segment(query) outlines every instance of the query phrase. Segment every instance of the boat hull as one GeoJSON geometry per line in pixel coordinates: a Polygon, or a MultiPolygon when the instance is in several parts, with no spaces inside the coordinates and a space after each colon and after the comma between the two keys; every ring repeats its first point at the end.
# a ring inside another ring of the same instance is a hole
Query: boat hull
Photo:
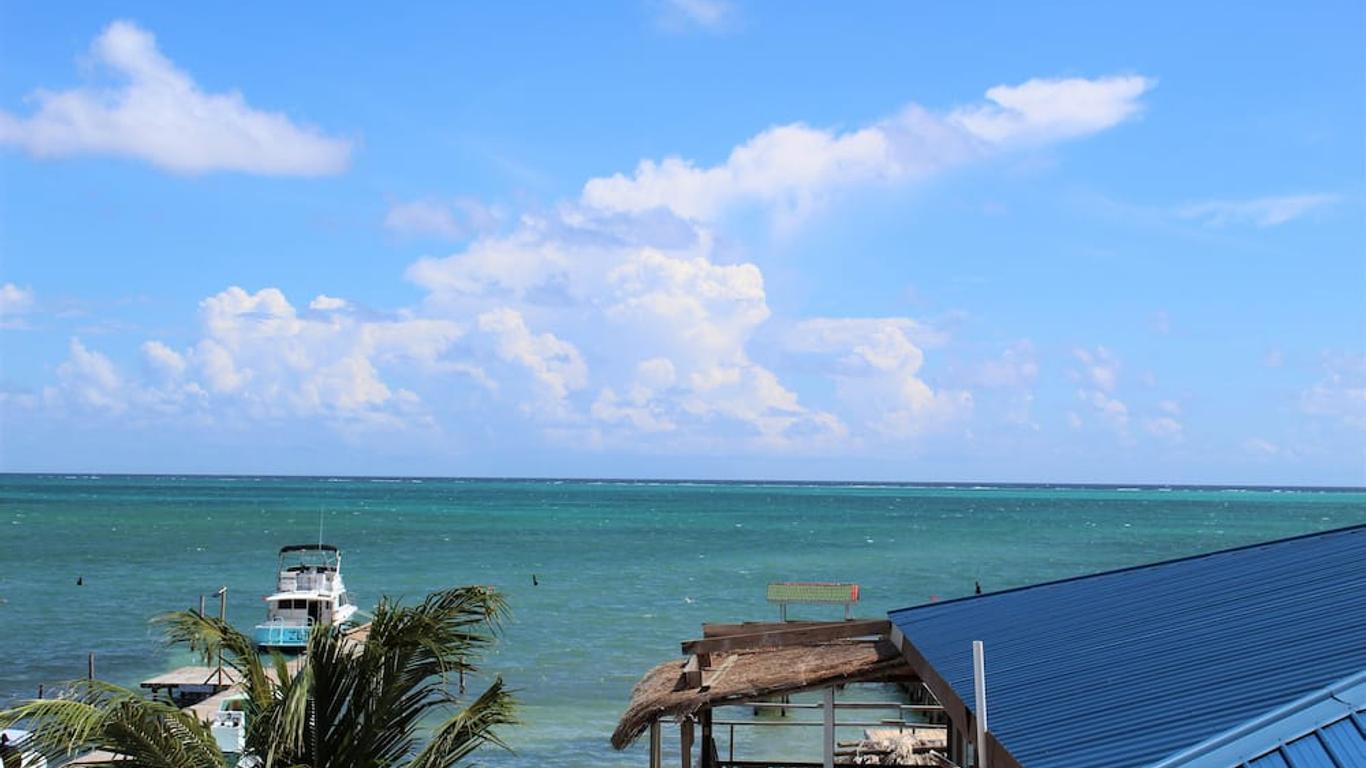
{"type": "Polygon", "coordinates": [[[255,626],[253,634],[253,640],[258,648],[267,649],[292,650],[303,650],[307,645],[311,630],[311,626],[303,625],[288,625],[276,623],[255,626]]]}

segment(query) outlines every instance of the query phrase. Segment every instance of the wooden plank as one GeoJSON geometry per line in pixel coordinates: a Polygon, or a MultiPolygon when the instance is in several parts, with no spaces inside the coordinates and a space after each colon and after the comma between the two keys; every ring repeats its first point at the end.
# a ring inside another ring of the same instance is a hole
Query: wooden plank
{"type": "Polygon", "coordinates": [[[826,623],[818,626],[766,631],[687,641],[680,644],[684,655],[762,648],[772,648],[811,644],[833,640],[876,635],[886,636],[890,631],[890,622],[885,619],[826,623]]]}
{"type": "Polygon", "coordinates": [[[787,630],[803,629],[801,627],[821,627],[836,622],[817,622],[811,619],[811,622],[745,622],[738,625],[721,625],[721,623],[702,623],[702,637],[722,637],[729,634],[748,634],[760,631],[787,630]]]}
{"type": "Polygon", "coordinates": [[[700,661],[697,656],[690,656],[686,662],[683,669],[684,685],[688,688],[700,688],[702,685],[702,674],[700,661]]]}
{"type": "Polygon", "coordinates": [[[733,655],[726,657],[722,664],[709,675],[707,675],[705,669],[703,675],[701,689],[706,690],[717,685],[729,670],[735,661],[737,657],[733,655]]]}

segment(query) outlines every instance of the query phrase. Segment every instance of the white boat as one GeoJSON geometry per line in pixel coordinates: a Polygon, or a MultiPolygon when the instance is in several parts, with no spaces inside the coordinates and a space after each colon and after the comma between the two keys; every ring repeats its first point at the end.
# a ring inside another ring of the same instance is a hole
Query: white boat
{"type": "Polygon", "coordinates": [[[301,650],[306,647],[312,628],[320,624],[341,624],[350,620],[357,610],[347,594],[340,571],[341,554],[337,547],[327,544],[286,546],[280,549],[276,592],[265,598],[268,605],[266,621],[256,626],[253,638],[258,647],[266,649],[301,650]]]}
{"type": "Polygon", "coordinates": [[[29,732],[19,729],[6,729],[0,732],[0,759],[7,768],[12,764],[21,768],[47,768],[48,764],[43,756],[33,751],[24,749],[24,742],[29,738],[29,732]]]}
{"type": "Polygon", "coordinates": [[[226,754],[242,755],[246,745],[246,717],[245,706],[247,699],[245,695],[235,695],[224,699],[210,721],[211,732],[220,750],[226,754]]]}

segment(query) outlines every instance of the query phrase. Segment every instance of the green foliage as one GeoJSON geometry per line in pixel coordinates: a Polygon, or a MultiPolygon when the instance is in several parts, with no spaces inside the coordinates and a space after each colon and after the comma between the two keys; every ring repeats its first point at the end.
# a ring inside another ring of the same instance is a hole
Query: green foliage
{"type": "MultiPolygon", "coordinates": [[[[186,646],[214,663],[221,652],[224,663],[238,673],[246,697],[247,751],[264,768],[449,768],[487,744],[506,748],[496,730],[515,722],[513,697],[499,678],[464,707],[449,687],[451,675],[478,673],[477,658],[494,640],[507,608],[501,596],[484,587],[460,587],[432,593],[418,606],[404,607],[386,598],[377,607],[366,638],[353,639],[338,625],[314,628],[304,658],[293,673],[278,652],[264,661],[247,636],[222,621],[193,611],[171,613],[157,618],[172,643],[186,646]]],[[[22,722],[34,732],[29,747],[54,758],[97,748],[131,758],[114,764],[122,768],[222,768],[226,763],[207,726],[167,703],[145,699],[132,691],[100,682],[79,682],[69,687],[58,699],[30,701],[0,714],[0,727],[22,722]]]]}

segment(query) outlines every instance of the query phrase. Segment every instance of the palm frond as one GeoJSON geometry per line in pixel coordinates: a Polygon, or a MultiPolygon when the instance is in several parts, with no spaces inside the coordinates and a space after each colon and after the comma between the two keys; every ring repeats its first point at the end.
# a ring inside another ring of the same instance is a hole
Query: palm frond
{"type": "Polygon", "coordinates": [[[144,699],[135,691],[99,681],[80,681],[72,684],[56,698],[29,701],[0,714],[0,724],[6,727],[21,722],[31,731],[26,747],[54,760],[90,750],[105,750],[125,757],[117,764],[126,768],[222,768],[223,758],[209,729],[195,717],[163,702],[144,699]]]}
{"type": "Polygon", "coordinates": [[[507,690],[501,678],[497,679],[475,700],[436,729],[431,739],[409,764],[407,768],[450,768],[481,747],[491,745],[509,749],[495,731],[500,726],[515,724],[515,702],[511,692],[507,690]]]}

